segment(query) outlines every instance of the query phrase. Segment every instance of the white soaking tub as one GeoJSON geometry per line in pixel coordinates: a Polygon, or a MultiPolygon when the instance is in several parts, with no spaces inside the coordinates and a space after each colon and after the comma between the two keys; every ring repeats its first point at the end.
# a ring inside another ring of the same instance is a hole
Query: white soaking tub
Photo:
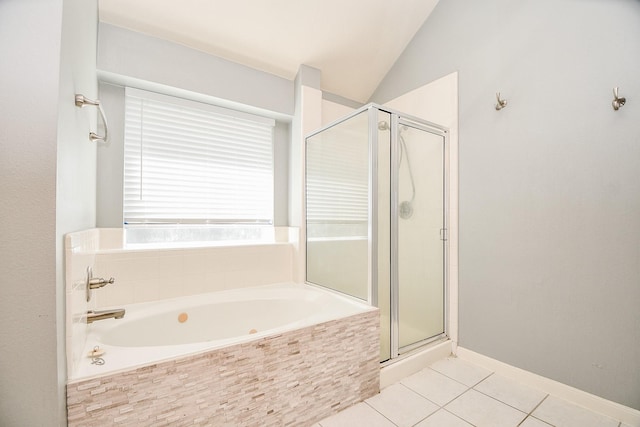
{"type": "Polygon", "coordinates": [[[70,377],[71,381],[104,375],[179,357],[203,352],[283,333],[292,330],[368,311],[374,309],[362,302],[308,285],[288,283],[230,290],[125,306],[126,313],[123,319],[109,319],[97,321],[89,325],[84,358],[70,377]],[[98,361],[88,356],[96,346],[101,353],[98,361]]]}

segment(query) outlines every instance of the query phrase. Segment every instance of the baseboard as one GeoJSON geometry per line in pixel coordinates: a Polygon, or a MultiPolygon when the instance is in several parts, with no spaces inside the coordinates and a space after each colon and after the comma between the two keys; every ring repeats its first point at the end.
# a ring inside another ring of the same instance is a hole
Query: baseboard
{"type": "Polygon", "coordinates": [[[633,427],[640,427],[640,411],[594,395],[559,382],[521,369],[458,346],[456,350],[456,356],[460,358],[493,371],[504,376],[539,389],[547,393],[575,404],[618,420],[633,427]]]}
{"type": "Polygon", "coordinates": [[[387,365],[382,367],[380,373],[380,388],[382,389],[425,368],[439,360],[450,356],[452,352],[452,345],[450,339],[446,341],[428,346],[425,348],[398,359],[387,365]]]}

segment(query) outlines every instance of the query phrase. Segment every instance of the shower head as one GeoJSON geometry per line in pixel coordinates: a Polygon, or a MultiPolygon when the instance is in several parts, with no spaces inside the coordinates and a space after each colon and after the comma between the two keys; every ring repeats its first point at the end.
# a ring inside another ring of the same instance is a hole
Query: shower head
{"type": "MultiPolygon", "coordinates": [[[[389,123],[385,121],[382,121],[378,122],[378,128],[380,131],[389,130],[390,128],[389,123]]],[[[406,131],[409,129],[408,126],[404,125],[399,128],[400,132],[406,131]]]]}
{"type": "Polygon", "coordinates": [[[410,201],[403,201],[399,206],[399,214],[400,218],[405,219],[409,219],[413,214],[413,209],[412,202],[410,201]]]}

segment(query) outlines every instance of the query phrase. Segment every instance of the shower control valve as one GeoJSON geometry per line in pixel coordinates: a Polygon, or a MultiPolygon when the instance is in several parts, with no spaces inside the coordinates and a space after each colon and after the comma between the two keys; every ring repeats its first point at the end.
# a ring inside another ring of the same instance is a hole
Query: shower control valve
{"type": "Polygon", "coordinates": [[[89,288],[92,289],[97,289],[102,287],[108,284],[113,284],[115,280],[112,276],[111,278],[107,280],[103,278],[93,278],[89,280],[89,288]]]}
{"type": "Polygon", "coordinates": [[[89,302],[91,298],[91,289],[98,289],[115,282],[115,279],[112,277],[108,279],[100,278],[93,278],[92,267],[87,267],[87,273],[85,286],[86,288],[86,301],[89,302]]]}

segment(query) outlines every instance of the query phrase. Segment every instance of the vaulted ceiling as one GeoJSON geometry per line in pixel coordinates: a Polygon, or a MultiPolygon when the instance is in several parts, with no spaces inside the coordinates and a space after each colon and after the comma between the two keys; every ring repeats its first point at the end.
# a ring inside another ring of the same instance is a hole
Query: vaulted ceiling
{"type": "Polygon", "coordinates": [[[257,69],[290,79],[294,78],[301,63],[322,70],[322,89],[359,102],[366,102],[386,74],[437,4],[437,0],[161,0],[99,0],[100,21],[175,42],[257,69]]]}

